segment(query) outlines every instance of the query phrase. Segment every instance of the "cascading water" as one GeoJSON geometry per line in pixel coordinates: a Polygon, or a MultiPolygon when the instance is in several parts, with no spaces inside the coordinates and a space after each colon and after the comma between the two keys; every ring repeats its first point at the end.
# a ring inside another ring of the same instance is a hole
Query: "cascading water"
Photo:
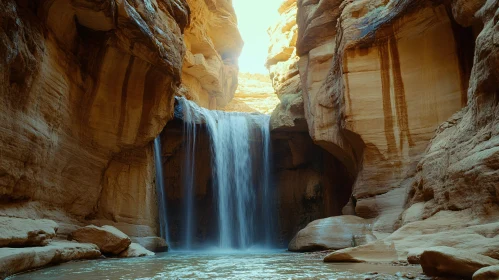
{"type": "Polygon", "coordinates": [[[157,136],[154,141],[154,155],[156,171],[156,188],[157,192],[158,200],[160,231],[160,236],[168,242],[169,241],[167,216],[166,197],[164,183],[161,155],[161,141],[160,136],[157,136]]]}
{"type": "Polygon", "coordinates": [[[222,249],[245,249],[258,244],[270,248],[275,239],[273,238],[276,208],[271,181],[270,162],[270,142],[269,121],[270,117],[266,115],[212,111],[198,106],[194,103],[183,98],[178,98],[179,104],[182,111],[182,118],[184,122],[184,135],[185,159],[183,167],[184,196],[184,209],[183,232],[184,240],[183,249],[191,249],[196,235],[194,224],[196,214],[194,205],[195,199],[195,156],[197,126],[202,124],[206,126],[210,139],[210,146],[212,157],[212,186],[214,194],[214,202],[217,206],[218,224],[218,247],[222,249]]]}

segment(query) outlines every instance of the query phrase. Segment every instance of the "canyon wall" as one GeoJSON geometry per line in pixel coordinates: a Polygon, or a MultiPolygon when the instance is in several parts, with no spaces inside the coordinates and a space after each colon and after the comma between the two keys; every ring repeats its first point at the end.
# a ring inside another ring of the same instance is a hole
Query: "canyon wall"
{"type": "Polygon", "coordinates": [[[297,9],[297,0],[284,0],[279,8],[280,18],[278,22],[269,28],[270,44],[266,65],[269,70],[270,76],[274,90],[280,102],[272,113],[270,121],[272,140],[274,173],[279,203],[279,224],[283,245],[287,244],[297,232],[313,220],[341,214],[343,205],[348,202],[351,192],[352,179],[341,162],[325,150],[314,143],[308,133],[307,122],[305,114],[303,92],[298,66],[299,59],[296,47],[298,35],[298,27],[296,23],[297,9]]]}
{"type": "Polygon", "coordinates": [[[153,152],[151,142],[173,116],[174,95],[188,95],[209,107],[210,97],[216,97],[221,105],[232,99],[237,81],[237,61],[242,45],[230,1],[195,1],[173,0],[163,1],[149,0],[145,1],[125,0],[114,1],[66,0],[42,1],[7,0],[0,3],[0,70],[0,121],[0,215],[36,218],[49,218],[60,222],[62,235],[76,226],[87,224],[113,224],[131,236],[153,236],[157,234],[157,214],[153,152]]]}
{"type": "Polygon", "coordinates": [[[298,35],[296,46],[304,103],[304,109],[310,135],[314,142],[328,151],[342,162],[355,179],[351,200],[343,212],[367,218],[375,218],[374,229],[378,236],[385,236],[395,230],[399,216],[405,207],[409,192],[415,181],[414,176],[418,170],[418,162],[424,157],[426,149],[435,132],[436,128],[467,104],[467,92],[472,63],[476,31],[468,25],[462,26],[454,18],[451,7],[432,1],[413,3],[409,1],[314,1],[298,1],[297,19],[298,35]]]}

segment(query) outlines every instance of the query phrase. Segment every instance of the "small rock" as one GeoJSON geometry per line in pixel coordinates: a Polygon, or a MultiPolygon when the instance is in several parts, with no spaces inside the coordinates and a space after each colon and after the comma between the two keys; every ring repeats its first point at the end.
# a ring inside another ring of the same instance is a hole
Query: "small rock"
{"type": "Polygon", "coordinates": [[[430,276],[451,276],[456,277],[471,278],[476,271],[484,267],[499,264],[499,260],[494,259],[486,256],[471,253],[467,251],[455,249],[450,247],[438,246],[440,247],[432,247],[425,250],[421,255],[420,260],[424,273],[430,276]]]}
{"type": "Polygon", "coordinates": [[[152,236],[154,237],[133,237],[131,238],[132,242],[140,244],[140,245],[149,250],[153,252],[167,252],[169,247],[165,240],[163,238],[152,236]]]}
{"type": "Polygon", "coordinates": [[[4,217],[0,217],[0,247],[14,247],[37,246],[45,246],[55,237],[58,227],[57,223],[51,220],[43,219],[38,220],[18,218],[4,217]]]}
{"type": "Polygon", "coordinates": [[[131,243],[126,250],[125,250],[119,254],[119,257],[122,258],[139,257],[150,256],[154,256],[155,254],[140,245],[136,243],[131,243]]]}
{"type": "Polygon", "coordinates": [[[69,237],[69,239],[72,239],[82,243],[91,243],[97,245],[103,254],[108,254],[117,255],[128,248],[131,243],[131,239],[125,234],[119,230],[114,227],[105,225],[107,226],[98,227],[93,225],[88,225],[90,226],[83,227],[73,232],[69,237]]]}
{"type": "Polygon", "coordinates": [[[472,279],[475,280],[499,280],[499,265],[493,265],[495,266],[491,266],[485,267],[480,269],[474,273],[472,279]]]}

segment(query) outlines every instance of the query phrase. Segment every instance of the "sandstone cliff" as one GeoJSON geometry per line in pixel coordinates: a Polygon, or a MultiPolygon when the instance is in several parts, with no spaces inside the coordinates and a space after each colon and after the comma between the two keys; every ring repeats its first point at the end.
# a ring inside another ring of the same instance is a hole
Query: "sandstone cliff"
{"type": "Polygon", "coordinates": [[[231,1],[193,0],[186,1],[190,8],[192,21],[185,31],[185,44],[187,49],[182,70],[182,86],[181,93],[193,100],[201,106],[212,109],[223,108],[233,97],[238,84],[238,66],[237,61],[242,49],[243,43],[241,36],[237,28],[237,21],[231,1]]]}
{"type": "Polygon", "coordinates": [[[298,28],[297,53],[300,57],[299,68],[305,105],[305,114],[312,139],[339,159],[356,178],[352,195],[352,204],[356,214],[365,218],[377,218],[373,228],[380,234],[393,232],[397,220],[404,207],[409,189],[414,182],[416,167],[437,127],[466,105],[468,82],[470,75],[475,33],[472,28],[457,24],[448,6],[430,1],[421,1],[415,4],[408,1],[323,1],[316,2],[298,1],[298,28]]]}
{"type": "MultiPolygon", "coordinates": [[[[400,1],[378,0],[344,1],[338,0],[296,1],[285,0],[280,8],[281,20],[271,31],[272,44],[269,49],[268,65],[276,92],[282,102],[272,115],[273,132],[286,131],[277,145],[283,158],[290,157],[295,161],[303,150],[308,151],[310,145],[293,143],[290,132],[294,127],[295,119],[284,104],[290,93],[302,99],[296,108],[301,108],[311,140],[339,160],[346,170],[324,180],[318,185],[326,194],[329,187],[336,186],[335,194],[342,194],[352,186],[350,201],[343,208],[343,214],[354,214],[373,221],[373,231],[380,240],[358,248],[342,250],[327,257],[325,261],[391,261],[406,260],[408,253],[418,256],[425,247],[445,245],[468,250],[497,258],[498,185],[498,88],[497,27],[498,1],[400,1]],[[354,177],[353,184],[323,184],[336,176],[344,178],[354,177]],[[297,58],[300,81],[294,81],[294,66],[297,58]],[[296,28],[292,14],[296,14],[296,28]]],[[[291,186],[290,182],[280,177],[279,186],[288,186],[287,191],[299,196],[301,192],[291,186]]],[[[299,176],[305,186],[313,176],[303,174],[299,176]]],[[[290,199],[283,195],[281,203],[289,203],[290,199]]],[[[288,179],[296,171],[286,170],[288,179]]],[[[316,203],[332,203],[326,200],[316,203]]]]}
{"type": "Polygon", "coordinates": [[[153,152],[150,143],[160,132],[173,115],[174,95],[187,94],[208,104],[209,96],[216,97],[221,105],[232,97],[237,81],[237,60],[242,44],[235,23],[235,18],[230,1],[190,1],[178,0],[158,1],[154,0],[140,1],[130,0],[108,1],[76,0],[35,1],[7,0],[0,3],[0,104],[0,215],[36,218],[50,218],[58,221],[62,229],[58,233],[65,234],[76,226],[88,224],[113,224],[131,236],[156,236],[157,218],[153,152]],[[195,88],[202,83],[205,87],[201,89],[195,88]]]}
{"type": "Polygon", "coordinates": [[[271,130],[299,131],[303,132],[307,131],[306,123],[304,113],[302,92],[298,70],[298,61],[299,57],[296,54],[296,42],[298,33],[298,29],[296,23],[297,5],[296,0],[284,0],[279,8],[280,20],[273,26],[269,28],[270,44],[266,65],[269,71],[275,93],[279,97],[280,103],[272,113],[271,122],[271,130]]]}

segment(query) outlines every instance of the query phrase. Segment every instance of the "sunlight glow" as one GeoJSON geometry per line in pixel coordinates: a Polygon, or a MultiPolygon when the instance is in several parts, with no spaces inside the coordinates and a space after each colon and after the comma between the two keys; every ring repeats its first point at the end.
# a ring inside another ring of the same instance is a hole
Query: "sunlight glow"
{"type": "Polygon", "coordinates": [[[269,37],[267,33],[267,29],[278,21],[279,16],[278,9],[283,0],[233,0],[233,4],[238,20],[238,26],[244,42],[244,47],[239,60],[239,64],[240,72],[261,73],[269,73],[264,65],[266,61],[269,44],[269,37]]]}

